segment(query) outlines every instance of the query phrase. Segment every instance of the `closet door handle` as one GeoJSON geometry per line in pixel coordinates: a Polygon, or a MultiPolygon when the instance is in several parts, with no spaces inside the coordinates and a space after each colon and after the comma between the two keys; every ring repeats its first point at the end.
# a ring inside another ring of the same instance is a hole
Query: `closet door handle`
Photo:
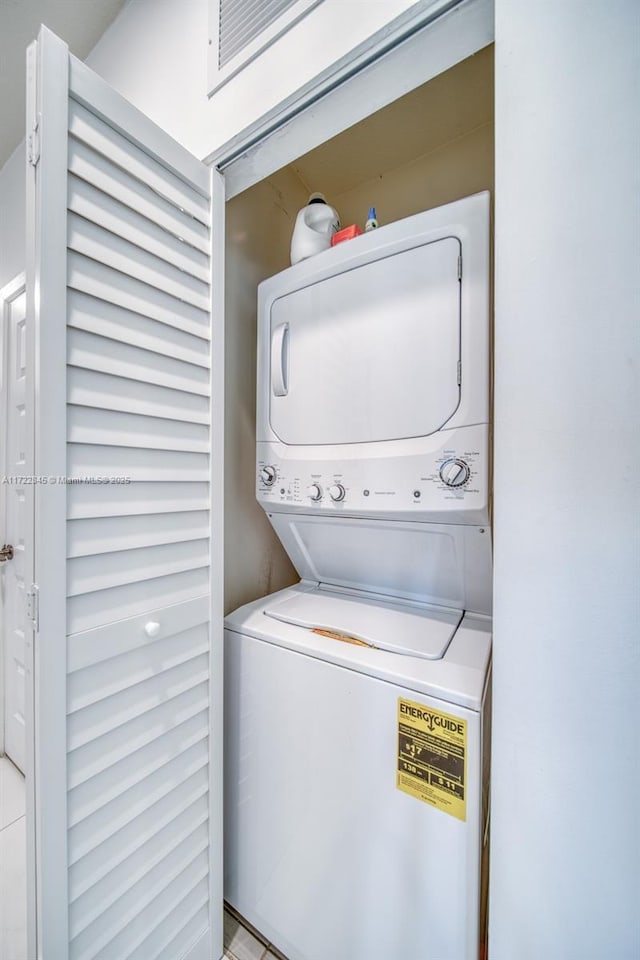
{"type": "Polygon", "coordinates": [[[271,346],[271,384],[273,394],[278,397],[286,396],[288,391],[289,333],[289,322],[277,326],[273,334],[271,346]]]}

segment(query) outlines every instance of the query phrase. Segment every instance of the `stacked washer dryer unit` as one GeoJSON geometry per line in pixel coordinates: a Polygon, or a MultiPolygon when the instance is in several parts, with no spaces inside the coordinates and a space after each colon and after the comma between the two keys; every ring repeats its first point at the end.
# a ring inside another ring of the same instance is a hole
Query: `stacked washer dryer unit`
{"type": "Polygon", "coordinates": [[[226,899],[292,960],[477,960],[481,935],[480,887],[487,784],[486,711],[491,649],[491,543],[489,515],[489,195],[484,193],[399,221],[331,249],[264,282],[259,289],[257,496],[301,577],[301,583],[239,609],[226,619],[226,678],[226,899]]]}

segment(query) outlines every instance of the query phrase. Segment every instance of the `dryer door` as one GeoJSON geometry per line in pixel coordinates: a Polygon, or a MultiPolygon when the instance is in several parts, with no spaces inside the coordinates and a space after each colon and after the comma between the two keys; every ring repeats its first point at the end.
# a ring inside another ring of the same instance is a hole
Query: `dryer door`
{"type": "Polygon", "coordinates": [[[270,423],[279,439],[289,445],[346,444],[425,436],[437,431],[452,417],[459,403],[460,316],[459,239],[449,237],[374,261],[304,287],[273,302],[270,320],[270,423]]]}

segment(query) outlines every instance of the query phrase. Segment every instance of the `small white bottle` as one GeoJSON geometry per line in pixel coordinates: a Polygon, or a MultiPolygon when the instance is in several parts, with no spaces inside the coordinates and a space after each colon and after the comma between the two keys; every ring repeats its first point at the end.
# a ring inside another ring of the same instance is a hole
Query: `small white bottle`
{"type": "Polygon", "coordinates": [[[295,264],[330,247],[332,235],[340,228],[340,219],[337,211],[328,204],[323,194],[314,192],[310,197],[307,205],[298,212],[291,240],[291,263],[295,264]]]}
{"type": "Polygon", "coordinates": [[[371,207],[365,224],[365,232],[368,232],[378,227],[378,221],[376,215],[376,211],[375,207],[371,207]]]}

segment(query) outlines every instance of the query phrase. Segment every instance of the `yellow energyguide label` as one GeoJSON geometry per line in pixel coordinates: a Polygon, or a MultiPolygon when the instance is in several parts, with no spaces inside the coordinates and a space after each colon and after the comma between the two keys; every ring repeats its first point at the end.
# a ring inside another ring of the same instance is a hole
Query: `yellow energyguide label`
{"type": "Polygon", "coordinates": [[[467,721],[416,702],[398,698],[398,733],[397,788],[402,791],[461,820],[466,821],[466,785],[467,721]]]}

